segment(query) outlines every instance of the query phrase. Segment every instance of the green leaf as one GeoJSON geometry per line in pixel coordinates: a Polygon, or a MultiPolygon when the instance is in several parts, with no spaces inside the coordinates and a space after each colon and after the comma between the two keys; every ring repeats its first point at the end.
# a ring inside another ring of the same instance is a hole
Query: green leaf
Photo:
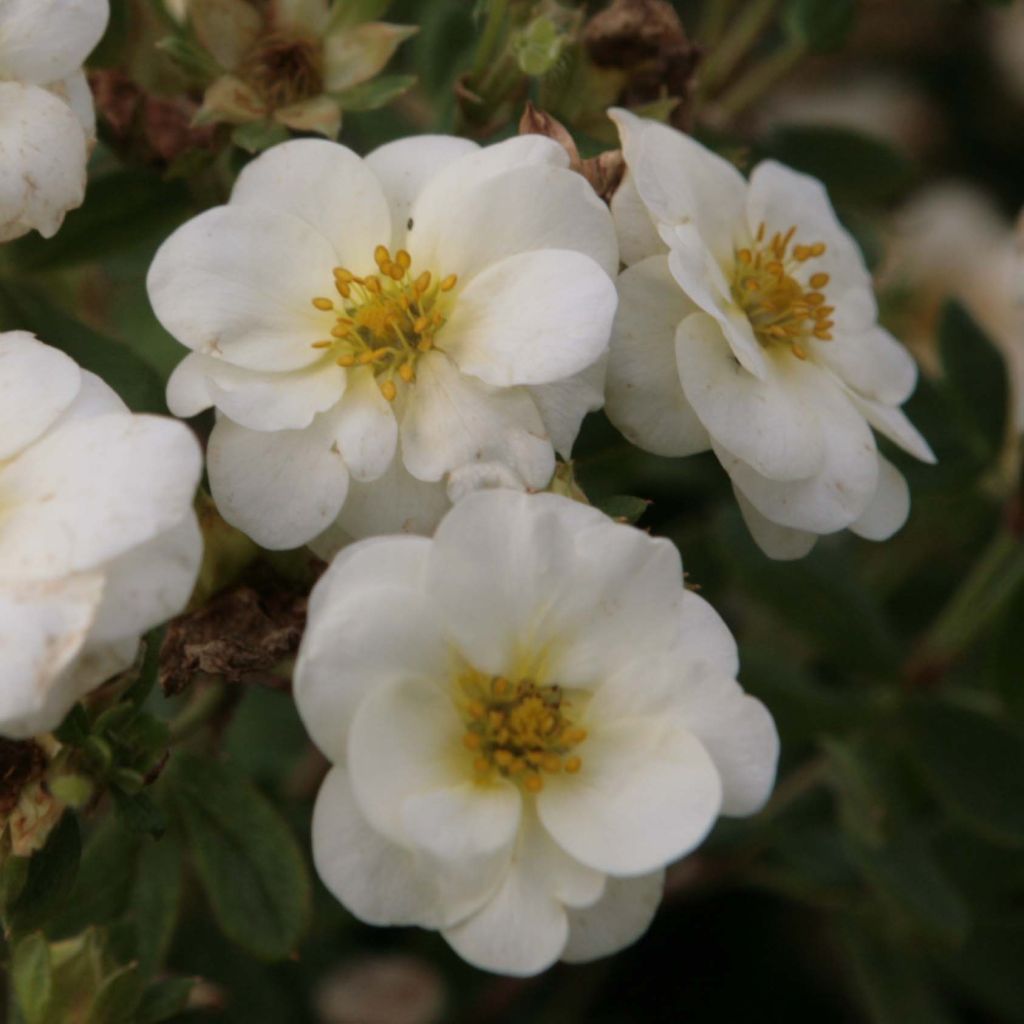
{"type": "Polygon", "coordinates": [[[613,495],[596,502],[594,506],[611,518],[629,523],[636,523],[643,515],[651,503],[644,499],[638,497],[623,495],[613,495]]]}
{"type": "Polygon", "coordinates": [[[128,829],[139,835],[147,835],[158,838],[166,831],[167,823],[164,813],[148,793],[144,791],[132,794],[128,794],[115,789],[112,793],[120,820],[128,829]]]}
{"type": "Polygon", "coordinates": [[[331,7],[328,24],[324,34],[329,34],[338,28],[351,26],[380,19],[390,5],[391,0],[334,0],[331,7]]]}
{"type": "Polygon", "coordinates": [[[856,0],[789,0],[783,12],[784,26],[791,37],[803,44],[809,51],[819,53],[837,49],[843,45],[854,24],[856,12],[856,0]]]}
{"type": "Polygon", "coordinates": [[[161,966],[170,946],[179,915],[182,887],[182,852],[179,839],[174,831],[168,831],[160,840],[145,840],[140,853],[131,902],[132,911],[135,918],[136,946],[140,974],[144,977],[152,976],[161,966]]]}
{"type": "Polygon", "coordinates": [[[42,933],[36,932],[25,937],[15,946],[11,966],[11,975],[18,1006],[24,1016],[26,1024],[45,1022],[53,990],[52,962],[48,943],[42,933]]]}
{"type": "Polygon", "coordinates": [[[240,148],[252,154],[257,154],[279,143],[286,141],[290,137],[287,128],[275,122],[269,121],[259,121],[236,126],[232,133],[232,142],[240,148]]]}
{"type": "Polygon", "coordinates": [[[24,932],[43,926],[57,909],[63,905],[73,888],[81,855],[81,842],[78,821],[73,813],[65,812],[61,820],[51,833],[45,846],[33,856],[29,864],[26,880],[18,898],[11,907],[8,921],[13,931],[24,932]]]}
{"type": "Polygon", "coordinates": [[[163,385],[158,375],[127,346],[104,336],[69,316],[48,296],[26,285],[2,281],[0,285],[0,330],[30,330],[42,340],[64,351],[84,368],[98,375],[113,388],[133,411],[166,413],[163,385]]]}
{"type": "Polygon", "coordinates": [[[359,112],[376,110],[386,105],[410,89],[416,82],[416,75],[383,75],[332,96],[341,106],[343,111],[359,112]]]}
{"type": "Polygon", "coordinates": [[[186,828],[192,857],[217,922],[226,935],[255,955],[270,960],[285,958],[295,949],[307,925],[310,908],[310,883],[303,856],[286,823],[267,799],[252,786],[244,775],[230,766],[185,752],[178,752],[165,775],[178,812],[186,828]]]}
{"type": "Polygon", "coordinates": [[[135,1011],[142,996],[143,984],[136,964],[128,964],[116,970],[104,979],[98,990],[88,1018],[88,1024],[133,1024],[136,1020],[135,1011]]]}
{"type": "Polygon", "coordinates": [[[88,737],[90,730],[90,723],[88,715],[81,704],[76,704],[72,708],[54,734],[62,744],[76,746],[82,745],[88,737]]]}
{"type": "Polygon", "coordinates": [[[1006,363],[1002,354],[961,305],[951,300],[944,309],[939,328],[939,345],[944,372],[943,383],[959,414],[959,421],[968,434],[974,450],[986,466],[995,460],[1002,448],[1006,434],[1010,387],[1006,363]]]}
{"type": "Polygon", "coordinates": [[[186,1009],[190,994],[195,984],[195,980],[191,978],[168,978],[152,983],[145,991],[137,1008],[133,1024],[159,1024],[177,1015],[186,1009]]]}
{"type": "Polygon", "coordinates": [[[953,814],[992,840],[1024,847],[1024,732],[986,714],[947,702],[932,700],[915,702],[907,707],[902,717],[902,734],[909,758],[937,800],[953,814]]]}

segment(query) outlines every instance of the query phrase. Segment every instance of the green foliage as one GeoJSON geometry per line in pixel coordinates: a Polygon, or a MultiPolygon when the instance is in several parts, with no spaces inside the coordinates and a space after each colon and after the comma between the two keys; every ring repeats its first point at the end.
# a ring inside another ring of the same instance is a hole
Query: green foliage
{"type": "Polygon", "coordinates": [[[854,24],[856,13],[856,0],[787,0],[783,16],[786,29],[791,36],[799,41],[811,52],[820,53],[838,49],[842,46],[854,24]]]}
{"type": "Polygon", "coordinates": [[[642,517],[648,506],[649,502],[641,498],[625,495],[613,495],[599,501],[596,505],[605,514],[614,519],[629,523],[635,523],[642,517]]]}
{"type": "Polygon", "coordinates": [[[28,932],[43,925],[65,902],[72,890],[78,870],[81,853],[81,840],[78,822],[73,813],[65,813],[50,835],[43,849],[34,855],[29,862],[25,881],[18,896],[8,908],[4,918],[7,928],[16,934],[28,932]]]}

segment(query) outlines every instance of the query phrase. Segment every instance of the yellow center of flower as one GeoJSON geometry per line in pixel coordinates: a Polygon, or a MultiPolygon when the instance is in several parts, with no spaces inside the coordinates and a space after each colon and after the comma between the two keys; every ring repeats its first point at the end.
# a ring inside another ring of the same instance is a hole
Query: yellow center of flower
{"type": "Polygon", "coordinates": [[[586,730],[576,726],[568,713],[570,703],[561,687],[554,685],[541,685],[529,678],[513,682],[502,676],[487,676],[470,669],[458,679],[458,702],[467,726],[461,742],[472,757],[473,770],[478,781],[485,781],[496,773],[517,783],[530,793],[539,793],[544,785],[543,774],[578,773],[583,761],[574,751],[587,737],[586,730]]]}
{"type": "Polygon", "coordinates": [[[437,278],[428,271],[414,275],[410,254],[402,248],[392,255],[386,246],[378,245],[374,254],[379,273],[361,277],[342,267],[334,268],[334,288],[339,298],[320,296],[312,299],[313,307],[332,316],[331,337],[313,342],[313,348],[330,350],[338,365],[345,367],[370,366],[376,375],[382,394],[390,401],[396,399],[398,383],[412,384],[415,380],[416,364],[420,356],[434,347],[435,336],[446,321],[451,305],[450,293],[457,283],[456,274],[437,278]]]}
{"type": "Polygon", "coordinates": [[[776,233],[766,242],[766,229],[763,222],[759,227],[754,246],[736,250],[732,289],[735,301],[744,310],[759,341],[765,347],[785,345],[800,359],[806,359],[808,340],[831,341],[833,307],[826,304],[824,289],[829,281],[829,275],[822,272],[812,273],[807,279],[807,288],[794,277],[807,262],[823,255],[827,249],[824,243],[792,244],[797,230],[795,226],[784,233],[776,233]]]}

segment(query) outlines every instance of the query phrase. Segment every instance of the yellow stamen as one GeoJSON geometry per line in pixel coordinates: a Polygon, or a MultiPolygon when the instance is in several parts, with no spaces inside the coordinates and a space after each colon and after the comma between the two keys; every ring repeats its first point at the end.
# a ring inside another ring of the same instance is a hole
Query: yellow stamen
{"type": "Polygon", "coordinates": [[[334,309],[334,303],[330,298],[322,297],[317,297],[312,300],[313,306],[319,310],[324,311],[329,311],[334,309]]]}
{"type": "Polygon", "coordinates": [[[386,380],[380,383],[380,389],[383,396],[389,402],[394,401],[397,395],[396,387],[393,381],[389,380],[386,380]]]}
{"type": "Polygon", "coordinates": [[[452,290],[456,286],[458,278],[456,274],[450,274],[442,280],[439,287],[442,292],[447,292],[452,290]]]}

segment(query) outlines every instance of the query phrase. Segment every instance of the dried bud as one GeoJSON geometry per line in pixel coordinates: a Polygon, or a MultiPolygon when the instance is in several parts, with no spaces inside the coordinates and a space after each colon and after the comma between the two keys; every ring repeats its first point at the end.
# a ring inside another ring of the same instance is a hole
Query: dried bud
{"type": "MultiPolygon", "coordinates": [[[[45,778],[50,759],[46,744],[37,740],[16,741],[0,738],[0,821],[8,829],[12,854],[25,858],[44,846],[50,832],[59,820],[65,805],[48,790],[45,778]]],[[[56,741],[49,740],[49,745],[56,749],[56,741]]]]}

